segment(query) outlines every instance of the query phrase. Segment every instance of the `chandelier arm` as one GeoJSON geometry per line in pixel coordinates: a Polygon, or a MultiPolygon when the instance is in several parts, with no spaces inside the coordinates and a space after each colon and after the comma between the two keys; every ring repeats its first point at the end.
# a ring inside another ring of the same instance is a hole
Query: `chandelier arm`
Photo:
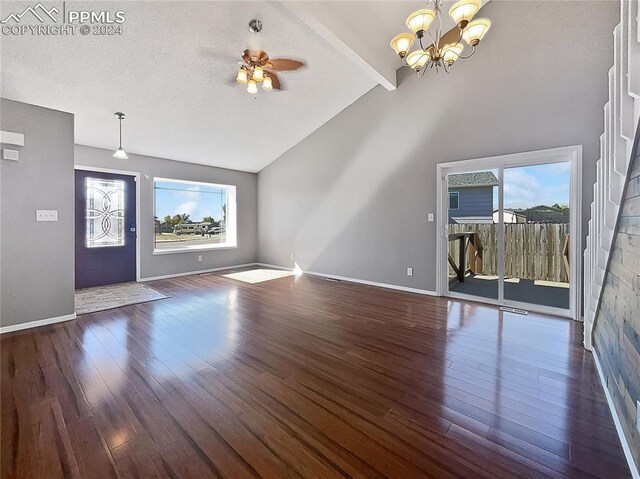
{"type": "Polygon", "coordinates": [[[418,78],[422,78],[425,74],[428,68],[430,61],[428,63],[424,65],[422,69],[419,71],[418,72],[418,78]]]}
{"type": "Polygon", "coordinates": [[[470,54],[465,56],[459,56],[459,59],[466,59],[470,57],[475,53],[476,49],[476,47],[474,46],[472,46],[472,50],[470,54]]]}
{"type": "Polygon", "coordinates": [[[437,43],[436,47],[439,51],[440,49],[440,42],[442,38],[442,16],[440,10],[440,0],[435,0],[436,6],[436,16],[438,17],[438,21],[439,25],[436,32],[437,39],[437,43]]]}

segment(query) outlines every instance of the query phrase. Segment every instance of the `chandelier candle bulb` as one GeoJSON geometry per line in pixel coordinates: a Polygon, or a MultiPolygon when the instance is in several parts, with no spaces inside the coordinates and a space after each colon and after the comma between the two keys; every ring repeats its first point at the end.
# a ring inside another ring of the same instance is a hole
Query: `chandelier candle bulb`
{"type": "Polygon", "coordinates": [[[464,29],[481,7],[480,0],[461,0],[452,5],[449,11],[449,14],[456,24],[462,29],[464,29]]]}
{"type": "Polygon", "coordinates": [[[408,51],[409,51],[415,40],[414,35],[409,33],[402,33],[397,35],[391,40],[390,45],[393,50],[403,59],[406,55],[408,51]]]}
{"type": "Polygon", "coordinates": [[[428,29],[431,24],[436,16],[436,12],[432,10],[428,9],[421,9],[409,15],[406,20],[406,24],[409,29],[416,35],[421,38],[428,29]]]}
{"type": "Polygon", "coordinates": [[[487,19],[478,19],[469,23],[463,31],[462,34],[463,39],[471,46],[477,46],[482,39],[486,34],[491,26],[491,22],[487,19]]]}

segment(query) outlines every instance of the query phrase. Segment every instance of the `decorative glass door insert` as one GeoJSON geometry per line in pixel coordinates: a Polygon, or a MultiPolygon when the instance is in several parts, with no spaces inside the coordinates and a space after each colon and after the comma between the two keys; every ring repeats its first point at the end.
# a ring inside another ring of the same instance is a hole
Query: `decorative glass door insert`
{"type": "Polygon", "coordinates": [[[121,246],[125,245],[125,182],[120,180],[85,178],[86,206],[85,222],[86,228],[86,247],[95,248],[121,246]]]}

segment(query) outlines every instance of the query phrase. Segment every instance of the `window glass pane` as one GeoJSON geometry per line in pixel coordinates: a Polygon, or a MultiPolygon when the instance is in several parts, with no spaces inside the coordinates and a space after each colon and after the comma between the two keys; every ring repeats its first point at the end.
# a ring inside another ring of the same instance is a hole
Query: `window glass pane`
{"type": "Polygon", "coordinates": [[[86,228],[85,241],[88,248],[120,246],[125,245],[125,214],[124,193],[125,183],[121,180],[113,180],[86,178],[85,183],[86,205],[85,220],[86,228]]]}
{"type": "Polygon", "coordinates": [[[200,248],[220,246],[235,246],[235,234],[229,234],[229,189],[234,187],[211,184],[158,179],[154,181],[155,213],[155,250],[159,252],[170,250],[200,248]]]}
{"type": "Polygon", "coordinates": [[[458,209],[459,207],[459,197],[457,192],[450,192],[449,194],[449,198],[450,202],[449,209],[458,209]]]}

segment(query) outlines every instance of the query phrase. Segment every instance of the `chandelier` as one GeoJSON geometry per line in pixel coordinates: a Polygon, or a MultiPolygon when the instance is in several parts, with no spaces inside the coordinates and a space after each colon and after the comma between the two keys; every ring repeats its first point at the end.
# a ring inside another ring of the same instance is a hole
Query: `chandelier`
{"type": "Polygon", "coordinates": [[[430,69],[435,68],[437,72],[441,67],[446,73],[450,72],[452,66],[457,60],[469,58],[475,52],[476,48],[491,26],[491,22],[487,19],[481,19],[471,20],[481,7],[481,0],[460,0],[452,5],[448,13],[457,26],[445,33],[442,30],[442,0],[433,0],[433,9],[421,9],[409,15],[406,20],[406,24],[411,33],[406,32],[395,36],[390,43],[391,48],[400,56],[403,65],[412,68],[421,77],[430,69]],[[409,51],[417,38],[420,49],[409,51]],[[468,54],[464,55],[465,46],[462,40],[472,49],[468,54]],[[435,28],[429,29],[434,21],[437,22],[435,28]]]}

